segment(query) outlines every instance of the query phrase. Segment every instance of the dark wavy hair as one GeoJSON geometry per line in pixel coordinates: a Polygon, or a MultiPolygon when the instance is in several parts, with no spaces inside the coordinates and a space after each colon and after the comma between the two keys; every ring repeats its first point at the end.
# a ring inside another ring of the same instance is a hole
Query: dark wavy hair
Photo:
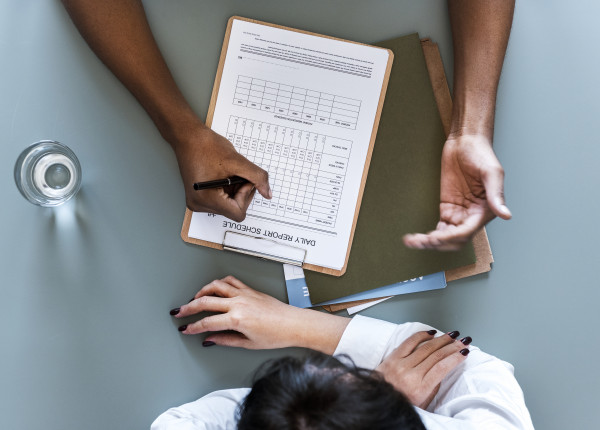
{"type": "Polygon", "coordinates": [[[426,430],[417,412],[403,394],[395,390],[378,372],[356,367],[349,358],[341,356],[341,360],[321,353],[312,353],[304,358],[286,357],[266,362],[257,370],[251,391],[238,409],[238,430],[407,430],[426,430]]]}

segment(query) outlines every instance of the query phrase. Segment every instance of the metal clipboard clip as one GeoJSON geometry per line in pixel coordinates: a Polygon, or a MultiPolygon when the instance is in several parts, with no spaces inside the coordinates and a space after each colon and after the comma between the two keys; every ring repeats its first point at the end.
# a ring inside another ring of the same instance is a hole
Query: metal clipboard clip
{"type": "Polygon", "coordinates": [[[224,234],[222,245],[224,250],[232,251],[261,258],[301,267],[304,263],[306,256],[307,250],[305,249],[280,243],[270,239],[254,236],[233,231],[227,230],[224,234]]]}

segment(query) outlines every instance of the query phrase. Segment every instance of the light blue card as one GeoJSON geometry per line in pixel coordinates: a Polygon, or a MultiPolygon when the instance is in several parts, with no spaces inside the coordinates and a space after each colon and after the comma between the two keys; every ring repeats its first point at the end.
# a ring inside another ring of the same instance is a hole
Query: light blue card
{"type": "Polygon", "coordinates": [[[322,303],[312,304],[310,298],[305,278],[300,273],[301,269],[294,268],[294,275],[291,270],[284,267],[289,304],[297,307],[306,308],[314,306],[327,305],[367,299],[371,299],[439,289],[446,287],[445,273],[441,272],[416,278],[409,280],[355,294],[322,303]]]}

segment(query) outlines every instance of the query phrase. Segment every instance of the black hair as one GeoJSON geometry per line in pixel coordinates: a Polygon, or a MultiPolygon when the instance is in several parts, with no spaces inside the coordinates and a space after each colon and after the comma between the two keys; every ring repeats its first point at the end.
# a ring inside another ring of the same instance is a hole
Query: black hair
{"type": "Polygon", "coordinates": [[[256,372],[252,389],[238,409],[238,430],[401,430],[426,430],[417,412],[403,394],[393,388],[378,372],[356,367],[347,356],[341,361],[333,357],[319,353],[313,353],[303,358],[286,357],[266,362],[256,372]]]}

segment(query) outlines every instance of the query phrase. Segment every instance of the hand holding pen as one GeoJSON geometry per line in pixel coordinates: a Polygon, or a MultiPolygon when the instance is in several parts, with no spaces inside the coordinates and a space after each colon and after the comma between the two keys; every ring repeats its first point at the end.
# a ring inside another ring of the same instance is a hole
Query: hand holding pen
{"type": "Polygon", "coordinates": [[[247,209],[251,202],[256,190],[265,198],[270,199],[272,194],[268,181],[268,173],[238,153],[229,141],[202,124],[198,124],[190,138],[178,143],[174,147],[182,178],[185,185],[187,207],[193,211],[221,214],[235,221],[241,221],[245,219],[247,209]],[[221,178],[234,178],[243,178],[245,182],[226,184],[216,187],[204,188],[199,191],[194,188],[193,184],[211,181],[221,178]]]}

